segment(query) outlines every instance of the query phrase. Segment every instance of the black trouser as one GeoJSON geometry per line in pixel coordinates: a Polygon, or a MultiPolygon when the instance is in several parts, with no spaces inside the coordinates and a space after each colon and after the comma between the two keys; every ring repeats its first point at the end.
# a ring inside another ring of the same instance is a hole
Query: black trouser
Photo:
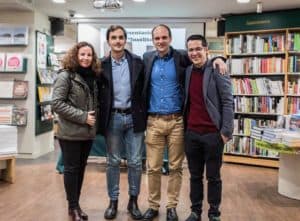
{"type": "Polygon", "coordinates": [[[201,134],[188,130],[185,135],[185,150],[187,158],[189,171],[191,176],[190,179],[190,197],[192,205],[191,207],[192,211],[200,215],[202,212],[203,190],[203,176],[205,166],[206,168],[206,177],[208,185],[208,191],[207,196],[210,207],[208,212],[208,216],[220,216],[219,206],[221,202],[222,187],[222,183],[220,174],[220,170],[222,163],[222,157],[224,145],[223,141],[221,137],[220,133],[215,133],[201,134]]]}
{"type": "Polygon", "coordinates": [[[93,141],[91,140],[77,141],[63,140],[59,139],[60,147],[61,147],[64,165],[64,184],[68,202],[70,209],[78,208],[81,189],[84,177],[85,168],[87,163],[87,159],[89,155],[93,141]]]}

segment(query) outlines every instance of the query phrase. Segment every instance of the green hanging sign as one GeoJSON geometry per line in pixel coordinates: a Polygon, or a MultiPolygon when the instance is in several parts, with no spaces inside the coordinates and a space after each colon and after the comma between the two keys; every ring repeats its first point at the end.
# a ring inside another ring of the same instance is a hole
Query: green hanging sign
{"type": "Polygon", "coordinates": [[[295,10],[280,11],[272,12],[268,12],[260,14],[245,14],[225,16],[226,21],[225,24],[225,32],[234,32],[247,31],[258,30],[279,29],[292,28],[296,27],[300,27],[300,9],[293,9],[295,10]]]}

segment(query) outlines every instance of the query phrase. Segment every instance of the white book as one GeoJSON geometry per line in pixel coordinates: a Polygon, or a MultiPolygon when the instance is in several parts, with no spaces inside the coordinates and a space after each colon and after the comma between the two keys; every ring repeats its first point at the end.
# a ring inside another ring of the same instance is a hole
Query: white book
{"type": "Polygon", "coordinates": [[[13,98],[13,91],[14,85],[14,81],[0,81],[0,98],[13,98]]]}
{"type": "Polygon", "coordinates": [[[0,125],[0,154],[10,154],[17,153],[18,136],[17,135],[17,128],[16,126],[0,125]]]}
{"type": "Polygon", "coordinates": [[[5,71],[6,56],[5,53],[0,53],[0,71],[5,71]]]}

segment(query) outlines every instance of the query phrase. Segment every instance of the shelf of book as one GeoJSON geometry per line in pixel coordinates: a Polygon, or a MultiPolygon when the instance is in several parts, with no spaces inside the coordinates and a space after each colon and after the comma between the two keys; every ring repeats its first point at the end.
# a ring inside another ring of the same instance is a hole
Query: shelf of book
{"type": "Polygon", "coordinates": [[[233,91],[235,106],[235,125],[234,140],[229,149],[225,150],[224,161],[274,167],[278,167],[278,162],[277,157],[273,157],[268,158],[256,152],[255,148],[250,146],[255,142],[249,137],[251,127],[256,124],[253,119],[267,119],[271,122],[264,123],[263,126],[272,126],[276,125],[272,121],[276,122],[278,116],[285,114],[290,114],[295,113],[300,110],[300,28],[295,28],[291,29],[280,29],[236,32],[229,32],[225,33],[225,53],[229,66],[229,72],[232,79],[233,91]],[[252,118],[249,123],[248,118],[252,118]]]}
{"type": "Polygon", "coordinates": [[[268,76],[283,76],[286,74],[282,73],[254,73],[248,74],[244,73],[246,74],[231,74],[230,77],[253,77],[251,76],[255,77],[259,77],[263,76],[261,77],[268,76]]]}
{"type": "Polygon", "coordinates": [[[262,52],[258,53],[233,53],[233,54],[231,53],[227,54],[228,56],[233,57],[248,57],[261,56],[265,57],[263,56],[269,56],[267,57],[274,56],[285,56],[285,52],[262,52]]]}
{"type": "Polygon", "coordinates": [[[263,97],[261,96],[266,97],[284,97],[284,95],[282,94],[277,94],[279,95],[273,94],[233,94],[233,96],[241,96],[256,97],[263,97]]]}

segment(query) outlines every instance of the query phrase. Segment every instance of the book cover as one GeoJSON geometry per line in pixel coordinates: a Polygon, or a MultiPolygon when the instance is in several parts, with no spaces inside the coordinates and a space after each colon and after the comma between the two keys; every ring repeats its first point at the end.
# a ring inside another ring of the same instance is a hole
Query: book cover
{"type": "Polygon", "coordinates": [[[16,80],[14,81],[13,94],[13,98],[26,98],[28,94],[28,81],[20,81],[16,80]]]}
{"type": "Polygon", "coordinates": [[[23,71],[23,55],[20,53],[7,53],[6,56],[6,61],[5,70],[8,71],[23,71]]]}
{"type": "Polygon", "coordinates": [[[1,105],[0,108],[0,125],[11,125],[12,123],[12,119],[13,105],[1,105]]]}
{"type": "Polygon", "coordinates": [[[51,101],[52,97],[53,88],[49,87],[47,87],[39,86],[38,89],[39,102],[42,102],[51,101]]]}
{"type": "Polygon", "coordinates": [[[26,125],[27,123],[27,113],[28,113],[27,109],[23,108],[15,108],[13,109],[12,118],[12,125],[21,126],[26,125]]]}
{"type": "Polygon", "coordinates": [[[13,40],[12,38],[13,44],[20,45],[27,45],[28,43],[28,27],[17,27],[13,28],[13,40]]]}
{"type": "Polygon", "coordinates": [[[52,109],[50,104],[46,105],[42,105],[40,106],[41,114],[41,121],[43,121],[50,120],[54,118],[54,116],[52,112],[52,109]]]}
{"type": "Polygon", "coordinates": [[[13,93],[14,81],[0,81],[0,98],[13,98],[13,93]]]}
{"type": "Polygon", "coordinates": [[[0,30],[0,45],[11,45],[13,42],[13,29],[10,27],[1,27],[0,30]]]}
{"type": "Polygon", "coordinates": [[[0,72],[5,71],[5,61],[6,63],[5,59],[6,57],[5,53],[0,53],[0,72]]]}

